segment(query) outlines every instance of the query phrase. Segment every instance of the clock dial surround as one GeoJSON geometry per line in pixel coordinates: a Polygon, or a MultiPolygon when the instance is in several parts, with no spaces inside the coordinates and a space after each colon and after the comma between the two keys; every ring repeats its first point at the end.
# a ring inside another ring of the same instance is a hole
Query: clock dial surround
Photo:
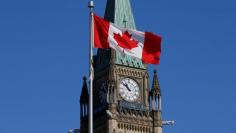
{"type": "Polygon", "coordinates": [[[139,97],[140,95],[140,91],[138,83],[134,80],[130,78],[125,78],[123,79],[122,79],[119,85],[120,96],[126,101],[132,102],[136,101],[139,97]]]}

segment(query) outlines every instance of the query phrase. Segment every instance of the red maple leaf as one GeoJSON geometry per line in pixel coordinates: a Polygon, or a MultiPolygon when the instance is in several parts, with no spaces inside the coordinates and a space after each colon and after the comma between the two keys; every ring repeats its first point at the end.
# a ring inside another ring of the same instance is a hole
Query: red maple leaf
{"type": "Polygon", "coordinates": [[[138,41],[137,41],[132,38],[131,39],[132,35],[127,31],[126,31],[122,33],[122,37],[118,32],[118,34],[114,33],[114,38],[117,42],[119,46],[125,49],[127,49],[131,50],[133,48],[137,47],[138,41]]]}

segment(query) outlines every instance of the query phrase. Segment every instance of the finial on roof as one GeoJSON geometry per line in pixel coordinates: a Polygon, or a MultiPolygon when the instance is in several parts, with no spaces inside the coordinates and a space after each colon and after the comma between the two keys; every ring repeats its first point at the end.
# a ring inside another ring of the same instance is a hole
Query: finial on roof
{"type": "Polygon", "coordinates": [[[154,68],[154,74],[158,73],[157,72],[156,68],[155,70],[154,68]]]}
{"type": "Polygon", "coordinates": [[[83,80],[86,81],[87,80],[86,76],[83,76],[83,80]]]}

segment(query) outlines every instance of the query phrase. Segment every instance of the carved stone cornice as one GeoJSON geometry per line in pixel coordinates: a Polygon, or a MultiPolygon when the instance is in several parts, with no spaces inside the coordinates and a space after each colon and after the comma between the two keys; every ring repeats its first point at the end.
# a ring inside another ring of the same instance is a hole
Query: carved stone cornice
{"type": "Polygon", "coordinates": [[[136,77],[142,77],[146,75],[146,70],[134,69],[135,68],[123,67],[117,67],[115,70],[116,73],[118,74],[131,76],[136,77]]]}
{"type": "Polygon", "coordinates": [[[118,110],[118,114],[117,115],[116,120],[120,122],[129,123],[141,125],[151,126],[152,124],[152,119],[150,115],[149,110],[145,111],[138,110],[124,109],[125,108],[118,110]]]}

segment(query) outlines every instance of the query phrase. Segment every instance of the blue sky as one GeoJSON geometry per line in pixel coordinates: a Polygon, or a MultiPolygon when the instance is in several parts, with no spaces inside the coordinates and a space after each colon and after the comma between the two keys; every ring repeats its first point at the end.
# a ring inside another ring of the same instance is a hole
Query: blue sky
{"type": "MultiPolygon", "coordinates": [[[[53,132],[64,133],[70,128],[78,128],[80,121],[79,98],[83,75],[88,75],[88,12],[86,0],[42,0],[38,1],[26,0],[2,0],[0,3],[0,133],[16,132],[21,133],[49,133],[53,132]]],[[[176,124],[173,126],[164,127],[164,133],[236,133],[235,121],[236,117],[236,107],[234,102],[236,101],[236,83],[235,79],[236,71],[236,44],[236,18],[235,16],[236,10],[235,6],[236,2],[232,0],[199,0],[195,1],[187,0],[132,0],[133,10],[136,23],[138,29],[150,31],[160,34],[163,38],[163,50],[161,60],[161,64],[157,67],[149,64],[150,75],[152,75],[153,67],[158,68],[160,84],[163,92],[163,118],[169,120],[175,120],[176,124]]],[[[98,15],[103,16],[106,0],[95,0],[95,11],[98,15]]]]}

